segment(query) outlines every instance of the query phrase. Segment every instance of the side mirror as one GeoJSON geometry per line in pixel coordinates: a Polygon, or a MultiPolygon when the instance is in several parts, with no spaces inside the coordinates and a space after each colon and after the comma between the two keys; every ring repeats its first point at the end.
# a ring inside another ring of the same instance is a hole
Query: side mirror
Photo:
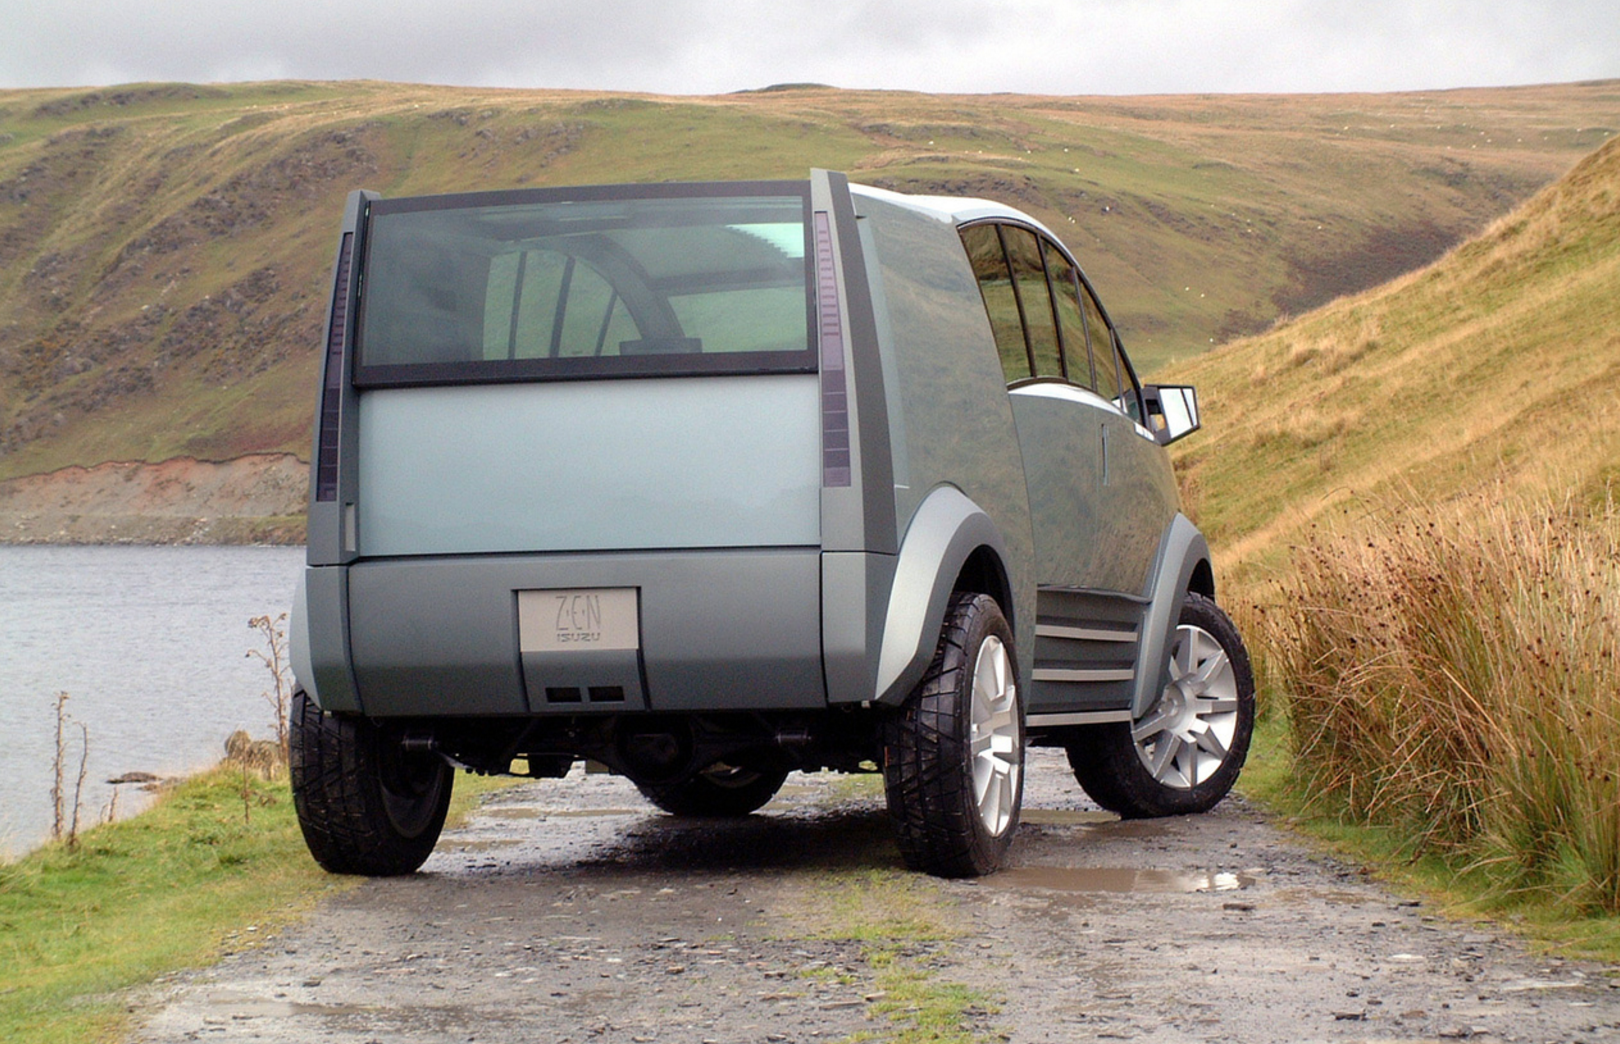
{"type": "Polygon", "coordinates": [[[1195,387],[1182,385],[1149,385],[1142,388],[1146,425],[1160,445],[1166,445],[1198,430],[1201,426],[1195,387]]]}

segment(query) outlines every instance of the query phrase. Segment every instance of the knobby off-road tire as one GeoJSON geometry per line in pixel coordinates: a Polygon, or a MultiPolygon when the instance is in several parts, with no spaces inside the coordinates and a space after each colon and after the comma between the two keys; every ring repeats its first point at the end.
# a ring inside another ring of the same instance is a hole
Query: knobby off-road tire
{"type": "Polygon", "coordinates": [[[764,806],[780,789],[787,775],[787,770],[775,769],[759,770],[717,763],[691,777],[668,784],[636,784],[641,793],[662,810],[680,816],[728,818],[745,816],[764,806]]]}
{"type": "Polygon", "coordinates": [[[962,592],[952,597],[934,658],[925,676],[897,714],[884,727],[884,771],[887,805],[905,863],[913,869],[947,877],[977,876],[993,872],[1000,866],[1018,824],[1023,785],[1025,734],[1012,632],[996,602],[988,596],[962,592]]]}
{"type": "Polygon", "coordinates": [[[330,873],[392,877],[415,872],[431,853],[443,827],[453,785],[453,769],[435,754],[405,752],[396,738],[364,718],[340,717],[323,713],[301,690],[294,694],[289,726],[290,777],[295,806],[306,843],[315,860],[330,873]]]}
{"type": "Polygon", "coordinates": [[[1127,818],[1147,818],[1206,812],[1220,802],[1232,788],[1245,761],[1254,723],[1255,691],[1248,654],[1233,623],[1211,599],[1189,592],[1170,649],[1167,682],[1154,702],[1137,721],[1088,727],[1066,750],[1077,780],[1094,802],[1127,818]]]}

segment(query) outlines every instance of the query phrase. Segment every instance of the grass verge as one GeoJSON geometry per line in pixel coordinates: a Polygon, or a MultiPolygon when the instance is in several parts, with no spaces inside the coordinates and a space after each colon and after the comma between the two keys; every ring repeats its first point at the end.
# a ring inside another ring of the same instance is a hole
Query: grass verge
{"type": "Polygon", "coordinates": [[[1620,515],[1612,501],[1594,510],[1572,503],[1499,503],[1476,497],[1451,511],[1403,506],[1365,513],[1352,528],[1319,532],[1295,554],[1293,574],[1259,612],[1254,633],[1268,708],[1256,762],[1245,775],[1246,790],[1292,816],[1302,828],[1436,898],[1460,916],[1490,916],[1564,951],[1620,961],[1620,748],[1613,742],[1620,719],[1620,634],[1614,614],[1620,595],[1620,515]]]}
{"type": "MultiPolygon", "coordinates": [[[[353,886],[359,879],[333,877],[318,868],[304,848],[286,779],[270,781],[223,766],[186,781],[139,816],[84,833],[73,848],[54,843],[0,869],[0,1039],[15,1044],[61,1044],[120,1039],[130,1015],[127,992],[178,971],[206,965],[247,939],[261,938],[310,911],[321,898],[353,886]]],[[[465,810],[497,782],[464,775],[458,778],[452,815],[465,810]]]]}

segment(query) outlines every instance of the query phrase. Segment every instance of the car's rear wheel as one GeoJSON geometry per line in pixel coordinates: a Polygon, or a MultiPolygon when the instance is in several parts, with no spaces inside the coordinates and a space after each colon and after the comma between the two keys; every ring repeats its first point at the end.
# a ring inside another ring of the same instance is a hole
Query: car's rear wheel
{"type": "Polygon", "coordinates": [[[636,784],[642,794],[660,809],[675,815],[701,817],[740,817],[750,814],[768,803],[781,787],[787,775],[786,769],[755,769],[718,762],[690,777],[668,784],[636,784]]]}
{"type": "Polygon", "coordinates": [[[295,807],[306,843],[316,861],[331,873],[392,877],[415,872],[431,853],[443,827],[453,785],[453,769],[436,754],[406,751],[399,738],[365,718],[336,716],[322,712],[301,690],[294,694],[289,726],[290,775],[295,807]]]}
{"type": "Polygon", "coordinates": [[[960,593],[952,597],[934,659],[923,679],[885,729],[884,770],[887,804],[904,859],[910,868],[948,877],[979,876],[999,868],[1018,824],[1023,785],[1024,726],[1012,632],[995,600],[983,594],[960,593]]]}
{"type": "Polygon", "coordinates": [[[1233,623],[1211,599],[1189,592],[1169,652],[1167,681],[1152,704],[1133,722],[1088,727],[1068,747],[1068,759],[1079,783],[1098,804],[1129,819],[1205,812],[1213,807],[1229,793],[1246,758],[1254,722],[1255,689],[1247,652],[1233,623]]]}

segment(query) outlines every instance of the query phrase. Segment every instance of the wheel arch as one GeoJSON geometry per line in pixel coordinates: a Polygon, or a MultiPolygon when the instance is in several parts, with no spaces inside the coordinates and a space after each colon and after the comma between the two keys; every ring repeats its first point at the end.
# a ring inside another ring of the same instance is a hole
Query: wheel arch
{"type": "Polygon", "coordinates": [[[1160,540],[1158,553],[1145,592],[1150,600],[1142,631],[1143,636],[1132,693],[1132,718],[1137,718],[1144,712],[1163,685],[1167,656],[1187,593],[1191,590],[1214,600],[1214,581],[1210,553],[1204,536],[1185,515],[1178,513],[1167,526],[1160,540]]]}
{"type": "Polygon", "coordinates": [[[1206,556],[1198,560],[1194,566],[1187,585],[1187,591],[1195,592],[1211,600],[1215,600],[1215,584],[1212,566],[1208,558],[1206,548],[1206,556]]]}
{"type": "Polygon", "coordinates": [[[998,603],[1010,626],[1016,628],[1016,612],[1011,585],[1002,555],[988,544],[981,544],[970,553],[959,571],[955,581],[947,595],[963,591],[988,595],[998,603]]]}
{"type": "Polygon", "coordinates": [[[932,491],[915,513],[902,539],[884,622],[875,690],[877,702],[892,704],[902,701],[924,674],[934,653],[951,594],[962,589],[995,597],[1015,635],[1018,631],[1016,600],[1007,566],[1009,551],[999,530],[986,512],[956,487],[942,486],[932,491]]]}

